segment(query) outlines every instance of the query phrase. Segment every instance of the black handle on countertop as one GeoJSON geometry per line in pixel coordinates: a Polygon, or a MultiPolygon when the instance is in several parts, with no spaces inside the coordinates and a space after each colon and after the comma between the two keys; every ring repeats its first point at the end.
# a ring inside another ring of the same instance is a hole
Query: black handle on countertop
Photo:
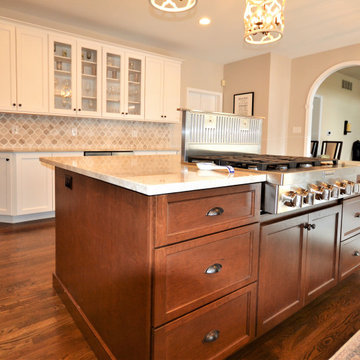
{"type": "Polygon", "coordinates": [[[72,176],[69,175],[65,175],[65,187],[70,188],[68,189],[72,190],[72,176]]]}

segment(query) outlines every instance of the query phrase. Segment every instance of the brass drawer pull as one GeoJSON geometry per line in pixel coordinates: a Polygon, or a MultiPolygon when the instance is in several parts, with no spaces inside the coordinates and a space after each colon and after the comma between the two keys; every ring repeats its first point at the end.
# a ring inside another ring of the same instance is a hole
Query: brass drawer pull
{"type": "Polygon", "coordinates": [[[211,330],[208,334],[207,333],[203,339],[203,343],[208,343],[215,342],[219,337],[220,330],[211,330]]]}
{"type": "Polygon", "coordinates": [[[222,265],[217,263],[214,264],[208,267],[205,271],[206,274],[212,274],[220,272],[221,268],[222,270],[222,265]]]}
{"type": "Polygon", "coordinates": [[[356,250],[353,254],[353,256],[358,256],[356,257],[360,256],[360,251],[356,250]]]}
{"type": "Polygon", "coordinates": [[[207,212],[206,216],[219,216],[224,213],[224,209],[220,207],[215,207],[211,209],[207,212]]]}

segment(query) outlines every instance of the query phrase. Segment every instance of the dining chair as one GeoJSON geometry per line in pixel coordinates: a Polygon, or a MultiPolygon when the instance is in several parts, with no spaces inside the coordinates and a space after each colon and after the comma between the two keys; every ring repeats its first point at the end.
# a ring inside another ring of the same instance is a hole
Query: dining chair
{"type": "Polygon", "coordinates": [[[318,152],[318,148],[319,142],[318,140],[311,140],[311,155],[312,157],[316,157],[318,152]]]}
{"type": "Polygon", "coordinates": [[[343,142],[341,141],[323,141],[321,147],[321,155],[326,155],[333,159],[336,159],[340,160],[342,150],[343,142]]]}

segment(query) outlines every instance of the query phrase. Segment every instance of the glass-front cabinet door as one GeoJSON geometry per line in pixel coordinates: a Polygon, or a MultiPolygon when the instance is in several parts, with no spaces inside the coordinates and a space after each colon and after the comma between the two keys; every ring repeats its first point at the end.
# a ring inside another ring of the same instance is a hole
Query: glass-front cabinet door
{"type": "Polygon", "coordinates": [[[50,84],[49,88],[50,98],[50,112],[62,114],[76,114],[76,41],[70,38],[64,38],[50,35],[50,44],[49,48],[50,54],[50,84]]]}
{"type": "Polygon", "coordinates": [[[126,100],[125,109],[125,113],[126,117],[134,119],[144,119],[144,69],[145,57],[132,54],[126,54],[126,76],[125,85],[126,89],[125,96],[126,100]]]}
{"type": "Polygon", "coordinates": [[[95,43],[87,42],[78,42],[78,78],[77,101],[77,111],[78,115],[87,115],[92,116],[97,115],[101,116],[101,104],[100,100],[101,94],[101,84],[100,80],[101,70],[101,47],[95,43]]]}
{"type": "Polygon", "coordinates": [[[103,75],[102,112],[104,116],[114,118],[123,118],[125,114],[124,97],[124,54],[115,48],[107,47],[108,48],[103,47],[103,75]]]}

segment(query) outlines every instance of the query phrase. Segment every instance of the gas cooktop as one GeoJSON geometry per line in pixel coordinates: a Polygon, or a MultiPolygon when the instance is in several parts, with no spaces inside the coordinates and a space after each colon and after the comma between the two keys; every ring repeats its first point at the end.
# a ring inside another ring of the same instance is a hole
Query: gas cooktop
{"type": "Polygon", "coordinates": [[[238,153],[235,155],[203,155],[189,156],[187,161],[192,162],[202,161],[213,162],[218,165],[230,165],[234,167],[265,171],[271,171],[275,170],[286,171],[287,169],[308,168],[326,165],[338,165],[338,159],[330,159],[306,157],[283,156],[273,155],[266,155],[246,153],[238,153]]]}

